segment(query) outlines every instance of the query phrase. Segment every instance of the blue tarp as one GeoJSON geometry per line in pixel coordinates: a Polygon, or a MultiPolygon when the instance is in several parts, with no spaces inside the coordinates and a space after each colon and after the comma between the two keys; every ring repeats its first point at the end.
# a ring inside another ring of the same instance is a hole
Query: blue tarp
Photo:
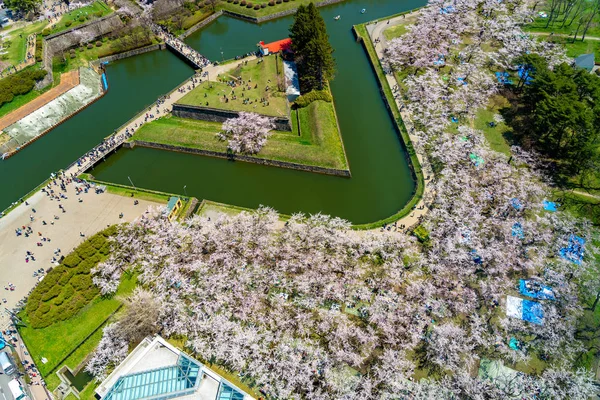
{"type": "Polygon", "coordinates": [[[533,80],[533,79],[529,74],[531,70],[530,68],[527,68],[523,66],[519,66],[518,69],[518,74],[519,78],[524,80],[526,85],[530,85],[533,80]]]}
{"type": "Polygon", "coordinates": [[[451,121],[454,123],[458,123],[459,121],[457,117],[451,117],[451,121]]]}
{"type": "Polygon", "coordinates": [[[510,200],[511,204],[513,207],[515,209],[519,211],[523,209],[523,206],[519,199],[515,198],[514,198],[510,200]]]}
{"type": "Polygon", "coordinates": [[[526,321],[540,325],[543,324],[543,320],[544,316],[543,309],[540,303],[534,301],[526,300],[522,300],[522,319],[526,321]]]}
{"type": "Polygon", "coordinates": [[[544,210],[552,212],[556,212],[559,205],[559,204],[556,203],[551,201],[545,200],[543,202],[543,206],[544,210]]]}
{"type": "Polygon", "coordinates": [[[457,79],[458,83],[463,85],[467,85],[467,83],[465,79],[466,78],[460,77],[458,78],[457,79]]]}
{"type": "Polygon", "coordinates": [[[549,286],[542,285],[534,281],[521,279],[519,285],[519,292],[524,295],[533,298],[545,300],[555,300],[554,294],[552,290],[549,286]]]}
{"type": "Polygon", "coordinates": [[[440,13],[441,14],[447,14],[452,13],[456,11],[454,7],[455,6],[450,5],[449,6],[441,8],[440,13]]]}
{"type": "Polygon", "coordinates": [[[104,89],[105,90],[109,89],[108,88],[107,79],[106,80],[106,75],[104,72],[102,75],[102,81],[104,89]]]}
{"type": "Polygon", "coordinates": [[[578,265],[580,265],[583,259],[584,255],[584,250],[585,240],[582,238],[573,234],[571,234],[569,238],[569,244],[565,247],[560,249],[560,255],[561,257],[578,265]]]}
{"type": "Polygon", "coordinates": [[[495,72],[495,75],[499,83],[506,84],[508,85],[513,84],[513,81],[509,79],[509,74],[506,72],[495,72]]]}
{"type": "Polygon", "coordinates": [[[474,249],[470,251],[473,261],[477,264],[482,264],[483,262],[481,256],[478,255],[476,250],[474,249]]]}
{"type": "Polygon", "coordinates": [[[520,342],[520,341],[513,337],[510,338],[509,346],[511,349],[516,350],[520,350],[521,345],[520,342]]]}
{"type": "Polygon", "coordinates": [[[520,239],[524,239],[524,234],[523,229],[521,224],[517,222],[512,226],[511,233],[513,237],[516,237],[520,239]]]}

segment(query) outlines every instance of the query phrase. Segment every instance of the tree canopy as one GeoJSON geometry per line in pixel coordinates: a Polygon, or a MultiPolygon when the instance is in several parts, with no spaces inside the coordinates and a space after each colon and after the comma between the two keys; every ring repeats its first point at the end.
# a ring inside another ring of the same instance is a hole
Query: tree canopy
{"type": "Polygon", "coordinates": [[[332,55],[334,50],[329,42],[329,38],[324,21],[316,7],[312,2],[307,6],[301,5],[296,12],[294,22],[290,29],[290,36],[292,40],[292,48],[295,53],[295,58],[298,66],[300,83],[302,88],[305,92],[315,89],[322,89],[328,80],[333,78],[335,70],[335,63],[332,55]]]}
{"type": "Polygon", "coordinates": [[[40,5],[41,7],[42,1],[40,0],[6,0],[5,3],[7,7],[16,11],[21,11],[24,13],[32,12],[37,10],[40,5]]]}
{"type": "Polygon", "coordinates": [[[522,141],[551,157],[564,162],[566,168],[574,172],[580,172],[587,162],[598,157],[597,153],[598,141],[600,137],[600,78],[582,69],[563,63],[551,69],[540,57],[529,55],[517,60],[524,66],[532,80],[524,88],[515,114],[517,123],[522,127],[522,141]]]}

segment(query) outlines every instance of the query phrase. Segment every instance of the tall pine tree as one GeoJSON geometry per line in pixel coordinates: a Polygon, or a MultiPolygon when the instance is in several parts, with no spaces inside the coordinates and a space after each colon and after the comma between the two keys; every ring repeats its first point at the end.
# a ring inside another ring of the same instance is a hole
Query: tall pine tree
{"type": "Polygon", "coordinates": [[[295,15],[294,23],[290,29],[290,36],[292,40],[292,48],[295,53],[295,59],[298,65],[300,84],[304,93],[314,89],[323,89],[327,81],[333,78],[335,70],[335,63],[332,55],[334,50],[329,42],[329,37],[327,33],[325,23],[313,2],[306,6],[301,5],[295,15]]]}

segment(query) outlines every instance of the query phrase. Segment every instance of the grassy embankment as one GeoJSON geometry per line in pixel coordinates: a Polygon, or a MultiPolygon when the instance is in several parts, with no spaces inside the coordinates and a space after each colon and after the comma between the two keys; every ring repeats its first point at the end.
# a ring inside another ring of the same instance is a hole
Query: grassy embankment
{"type": "Polygon", "coordinates": [[[60,382],[54,372],[66,363],[72,370],[76,368],[95,347],[101,338],[101,329],[109,319],[121,306],[121,297],[132,291],[136,284],[136,276],[125,275],[115,296],[101,296],[98,290],[92,283],[91,270],[106,258],[110,252],[110,244],[106,238],[115,233],[115,228],[111,227],[91,237],[79,246],[63,260],[60,266],[52,269],[44,279],[34,289],[29,298],[25,309],[19,314],[25,325],[19,328],[20,333],[40,371],[47,381],[49,389],[54,389],[60,382]],[[41,362],[42,358],[46,359],[46,363],[41,362]]]}
{"type": "Polygon", "coordinates": [[[312,2],[317,3],[322,0],[295,0],[286,2],[282,1],[278,5],[276,1],[273,6],[269,6],[269,0],[248,0],[253,5],[260,5],[258,6],[266,5],[266,7],[256,10],[254,7],[248,8],[247,5],[235,4],[233,2],[223,1],[219,4],[218,9],[225,10],[244,15],[257,18],[266,16],[277,13],[296,9],[301,5],[306,5],[312,2]]]}
{"type": "MultiPolygon", "coordinates": [[[[338,128],[333,104],[319,99],[308,106],[291,112],[292,132],[275,131],[263,149],[253,157],[343,170],[348,168],[338,128]]],[[[224,74],[218,78],[227,81],[241,79],[246,82],[243,90],[240,84],[235,89],[225,83],[213,82],[205,82],[180,100],[181,104],[197,105],[229,110],[255,112],[271,116],[286,116],[288,112],[288,104],[284,93],[277,88],[281,82],[282,69],[280,61],[273,56],[264,58],[264,62],[252,61],[246,65],[235,68],[230,74],[224,74]],[[268,106],[260,102],[261,97],[268,101],[268,106]],[[250,100],[248,104],[243,104],[244,99],[250,100]],[[238,97],[233,101],[233,92],[238,97]]],[[[167,117],[146,124],[134,134],[133,140],[143,141],[227,153],[227,142],[219,140],[216,136],[223,124],[206,121],[167,117]]]]}
{"type": "Polygon", "coordinates": [[[414,172],[416,180],[415,192],[411,200],[400,210],[395,214],[385,219],[367,224],[356,225],[355,229],[374,229],[386,224],[392,223],[409,214],[422,198],[424,190],[424,178],[422,169],[403,121],[393,95],[392,90],[388,83],[386,75],[380,62],[372,42],[366,30],[366,24],[354,25],[354,30],[356,34],[362,41],[368,56],[373,67],[392,115],[404,144],[414,172]]]}
{"type": "Polygon", "coordinates": [[[69,12],[63,15],[57,23],[48,28],[43,30],[43,35],[49,35],[61,32],[62,31],[73,28],[96,18],[100,18],[110,14],[114,11],[102,1],[96,1],[89,5],[69,12]]]}

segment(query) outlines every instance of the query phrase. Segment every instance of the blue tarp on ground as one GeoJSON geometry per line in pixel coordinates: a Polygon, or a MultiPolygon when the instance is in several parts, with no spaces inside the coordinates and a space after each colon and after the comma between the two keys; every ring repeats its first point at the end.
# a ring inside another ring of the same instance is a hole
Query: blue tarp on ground
{"type": "Polygon", "coordinates": [[[542,285],[535,281],[529,280],[521,279],[519,285],[519,289],[520,293],[526,296],[533,298],[545,300],[555,300],[554,294],[552,290],[549,286],[542,285]]]}
{"type": "Polygon", "coordinates": [[[505,84],[508,85],[513,84],[513,81],[509,79],[509,74],[506,72],[495,72],[495,75],[499,83],[505,84]]]}
{"type": "Polygon", "coordinates": [[[474,248],[470,253],[473,260],[476,264],[481,264],[483,263],[482,259],[480,255],[479,256],[477,252],[474,248]]]}
{"type": "Polygon", "coordinates": [[[569,238],[569,244],[565,247],[560,249],[560,255],[561,257],[578,265],[580,265],[583,259],[584,255],[584,250],[585,240],[582,238],[573,234],[571,234],[569,238]]]}
{"type": "Polygon", "coordinates": [[[519,78],[524,80],[526,85],[530,85],[533,80],[533,79],[530,75],[530,69],[523,66],[519,66],[518,69],[518,74],[519,78]]]}
{"type": "Polygon", "coordinates": [[[514,350],[520,350],[521,345],[520,342],[520,341],[513,337],[511,337],[509,343],[509,347],[514,350]]]}
{"type": "Polygon", "coordinates": [[[455,6],[450,5],[449,6],[441,8],[440,13],[441,14],[447,14],[452,13],[456,11],[454,7],[455,6]]]}
{"type": "Polygon", "coordinates": [[[512,198],[510,202],[514,209],[518,210],[519,211],[523,209],[523,206],[519,199],[515,198],[512,198]]]}
{"type": "Polygon", "coordinates": [[[107,79],[106,80],[106,75],[104,72],[102,75],[102,81],[105,92],[108,88],[107,79]]]}
{"type": "Polygon", "coordinates": [[[543,309],[540,303],[534,301],[526,300],[522,301],[523,310],[522,319],[526,321],[540,325],[542,325],[544,316],[543,309]]]}
{"type": "Polygon", "coordinates": [[[484,164],[484,159],[480,156],[473,153],[470,153],[469,157],[472,163],[477,167],[478,167],[484,164]]]}
{"type": "Polygon", "coordinates": [[[516,237],[520,239],[524,239],[524,234],[523,229],[521,224],[517,222],[517,223],[514,224],[511,230],[511,233],[513,237],[516,237]]]}
{"type": "Polygon", "coordinates": [[[544,312],[541,304],[537,302],[523,299],[512,296],[507,296],[506,308],[507,316],[521,319],[525,321],[541,325],[543,324],[544,312]]]}
{"type": "Polygon", "coordinates": [[[543,202],[543,206],[544,210],[552,212],[556,212],[559,205],[559,204],[556,203],[551,201],[545,200],[543,202]]]}

